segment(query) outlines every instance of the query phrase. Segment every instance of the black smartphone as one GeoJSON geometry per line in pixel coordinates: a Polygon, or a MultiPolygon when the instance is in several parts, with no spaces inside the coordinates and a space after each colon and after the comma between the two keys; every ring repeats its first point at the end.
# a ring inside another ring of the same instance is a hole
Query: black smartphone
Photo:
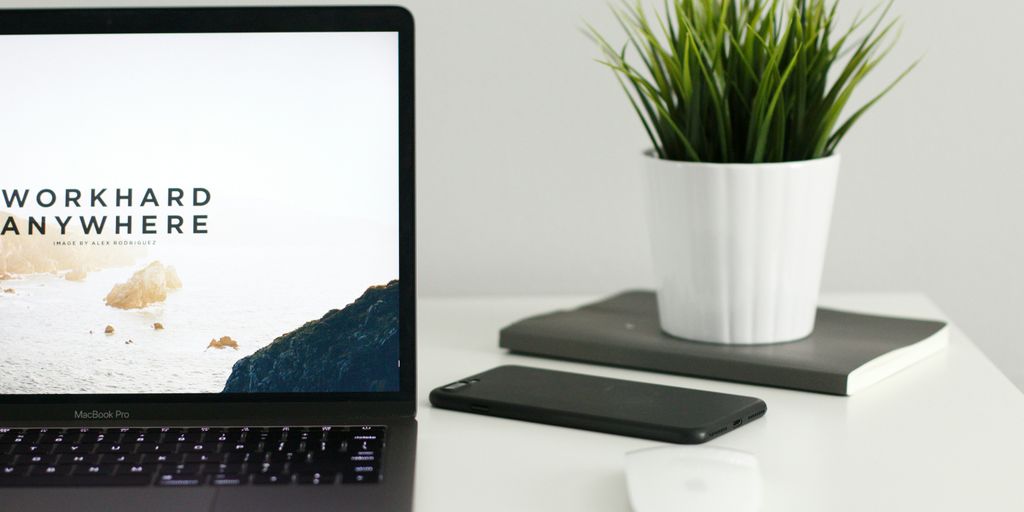
{"type": "Polygon", "coordinates": [[[430,404],[440,408],[676,443],[695,444],[702,443],[742,426],[764,415],[768,406],[758,398],[592,376],[565,372],[508,365],[498,367],[435,389],[430,394],[430,404]]]}

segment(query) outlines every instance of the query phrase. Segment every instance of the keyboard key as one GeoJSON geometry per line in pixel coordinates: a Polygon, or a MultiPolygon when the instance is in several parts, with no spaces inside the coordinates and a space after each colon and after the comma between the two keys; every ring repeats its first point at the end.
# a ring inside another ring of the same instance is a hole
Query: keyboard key
{"type": "Polygon", "coordinates": [[[254,466],[256,469],[252,472],[260,474],[277,474],[286,472],[287,466],[286,464],[272,463],[262,463],[264,464],[254,466]]]}
{"type": "Polygon", "coordinates": [[[337,439],[332,440],[316,441],[306,444],[306,450],[311,452],[326,453],[333,453],[344,452],[347,448],[347,441],[337,439]]]}
{"type": "Polygon", "coordinates": [[[130,453],[134,447],[119,443],[114,444],[98,444],[95,450],[95,453],[130,453]]]}
{"type": "Polygon", "coordinates": [[[225,463],[247,463],[251,462],[253,463],[265,461],[265,455],[258,453],[241,453],[230,453],[223,455],[221,461],[225,463]]]}
{"type": "Polygon", "coordinates": [[[289,484],[291,480],[289,475],[283,474],[256,474],[252,476],[252,483],[256,485],[282,485],[289,484]]]}
{"type": "Polygon", "coordinates": [[[303,463],[290,465],[290,470],[294,473],[314,473],[318,472],[329,473],[336,473],[340,471],[350,469],[350,464],[343,461],[322,462],[303,463]]]}
{"type": "Polygon", "coordinates": [[[202,485],[201,479],[197,476],[186,476],[170,474],[161,474],[157,479],[156,484],[159,486],[182,487],[189,486],[197,486],[202,485]]]}
{"type": "Polygon", "coordinates": [[[13,454],[38,454],[47,453],[52,446],[47,445],[43,446],[25,443],[20,443],[14,445],[10,453],[13,454]]]}
{"type": "Polygon", "coordinates": [[[271,452],[265,457],[265,462],[274,463],[298,462],[307,460],[307,453],[283,452],[271,452]]]}
{"type": "Polygon", "coordinates": [[[96,477],[94,476],[74,476],[70,477],[70,485],[77,486],[148,486],[152,481],[152,474],[125,474],[121,475],[96,477]]]}
{"type": "Polygon", "coordinates": [[[377,482],[379,478],[378,468],[375,466],[363,465],[361,466],[356,466],[346,470],[343,473],[343,482],[350,483],[370,483],[377,482]]]}
{"type": "Polygon", "coordinates": [[[86,476],[21,477],[9,478],[0,478],[0,487],[50,487],[73,486],[79,487],[84,486],[145,486],[150,484],[152,476],[144,475],[112,476],[86,476]]]}
{"type": "Polygon", "coordinates": [[[82,435],[78,441],[79,444],[94,444],[106,442],[110,443],[117,439],[109,439],[103,430],[93,430],[82,435]]]}
{"type": "Polygon", "coordinates": [[[381,442],[379,439],[373,440],[360,440],[354,439],[348,443],[348,450],[361,451],[375,451],[381,449],[381,442]]]}
{"type": "Polygon", "coordinates": [[[344,483],[374,483],[378,482],[379,478],[376,473],[360,473],[356,474],[344,474],[342,481],[344,483]]]}
{"type": "Polygon", "coordinates": [[[138,445],[135,453],[174,453],[177,448],[175,444],[165,443],[143,443],[138,445]]]}
{"type": "Polygon", "coordinates": [[[158,464],[169,463],[176,463],[180,461],[181,457],[180,455],[161,453],[148,453],[142,455],[140,462],[145,463],[154,463],[158,464]]]}
{"type": "Polygon", "coordinates": [[[46,432],[41,434],[38,439],[39,443],[49,444],[53,444],[56,439],[64,439],[64,429],[51,429],[46,432]]]}
{"type": "MultiPolygon", "coordinates": [[[[268,445],[272,445],[279,442],[285,434],[281,429],[268,429],[263,431],[255,433],[256,434],[255,438],[268,445]]],[[[255,439],[252,432],[247,436],[247,440],[255,439]]]]}
{"type": "Polygon", "coordinates": [[[20,456],[18,463],[20,465],[56,465],[59,455],[31,454],[20,456]]]}
{"type": "Polygon", "coordinates": [[[58,465],[95,465],[99,464],[101,459],[103,456],[99,454],[62,454],[58,461],[58,465]]]}
{"type": "Polygon", "coordinates": [[[117,466],[114,464],[99,464],[97,465],[84,465],[74,466],[71,474],[72,476],[81,475],[86,475],[109,476],[114,474],[117,466]]]}
{"type": "Polygon", "coordinates": [[[222,448],[222,452],[233,453],[246,453],[258,451],[259,443],[255,442],[247,442],[243,443],[230,444],[226,445],[222,448]]]}
{"type": "Polygon", "coordinates": [[[76,442],[65,443],[54,445],[51,453],[59,454],[84,453],[91,453],[95,445],[91,444],[83,445],[76,442]]]}
{"type": "Polygon", "coordinates": [[[113,453],[111,454],[104,454],[102,457],[102,462],[105,463],[119,464],[131,462],[136,462],[128,459],[133,458],[137,459],[137,457],[134,457],[125,453],[113,453]]]}
{"type": "Polygon", "coordinates": [[[25,429],[15,435],[14,443],[36,444],[38,440],[45,432],[45,430],[41,430],[25,429]]]}
{"type": "Polygon", "coordinates": [[[169,442],[183,444],[196,444],[201,442],[202,435],[197,433],[178,433],[169,437],[167,436],[164,437],[164,442],[169,442]]]}
{"type": "Polygon", "coordinates": [[[198,464],[191,463],[187,464],[179,464],[172,466],[164,466],[164,472],[177,475],[198,475],[202,473],[204,468],[204,464],[198,464]]]}
{"type": "Polygon", "coordinates": [[[279,452],[283,453],[294,452],[299,450],[303,443],[299,438],[294,440],[289,440],[276,443],[267,447],[267,451],[279,452]]]}
{"type": "Polygon", "coordinates": [[[247,475],[233,474],[214,474],[210,476],[209,483],[214,486],[234,486],[245,485],[249,483],[249,478],[247,475]]]}
{"type": "Polygon", "coordinates": [[[214,465],[208,466],[209,472],[213,472],[217,474],[247,474],[247,466],[243,464],[223,464],[214,465]]]}
{"type": "Polygon", "coordinates": [[[155,435],[151,435],[144,432],[140,432],[135,434],[123,436],[121,441],[125,443],[136,444],[140,444],[157,441],[159,438],[159,434],[155,435]]]}
{"type": "Polygon", "coordinates": [[[135,474],[146,475],[151,475],[156,472],[159,466],[154,464],[125,464],[118,466],[116,473],[117,475],[131,475],[135,474]]]}
{"type": "Polygon", "coordinates": [[[346,438],[354,435],[352,430],[347,427],[333,427],[327,430],[324,430],[324,434],[326,438],[334,439],[341,438],[346,438]]]}
{"type": "Polygon", "coordinates": [[[29,467],[27,475],[30,476],[66,476],[69,472],[68,467],[64,466],[48,465],[34,465],[29,467]]]}
{"type": "Polygon", "coordinates": [[[318,463],[340,465],[338,464],[349,465],[349,456],[344,453],[334,453],[329,452],[325,453],[312,453],[308,454],[306,461],[302,461],[300,462],[314,464],[318,463]]]}
{"type": "Polygon", "coordinates": [[[296,474],[296,483],[306,485],[318,485],[333,484],[337,475],[335,472],[304,472],[296,474]]]}
{"type": "Polygon", "coordinates": [[[347,436],[351,439],[365,440],[374,439],[382,439],[386,431],[383,427],[364,427],[360,428],[355,428],[348,431],[347,436]]]}
{"type": "Polygon", "coordinates": [[[186,463],[195,463],[220,462],[223,458],[223,456],[210,453],[186,453],[181,457],[181,462],[186,463]]]}
{"type": "Polygon", "coordinates": [[[209,453],[213,452],[216,445],[214,444],[195,443],[191,444],[183,445],[179,451],[187,453],[209,453]]]}

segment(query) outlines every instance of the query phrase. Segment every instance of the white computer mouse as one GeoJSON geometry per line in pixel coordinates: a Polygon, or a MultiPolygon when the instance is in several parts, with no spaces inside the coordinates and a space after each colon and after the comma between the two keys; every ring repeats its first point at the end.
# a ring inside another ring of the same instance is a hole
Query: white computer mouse
{"type": "Polygon", "coordinates": [[[754,512],[760,510],[762,499],[762,483],[757,459],[753,454],[726,448],[695,446],[671,446],[644,449],[626,453],[626,476],[631,505],[634,512],[754,512]]]}

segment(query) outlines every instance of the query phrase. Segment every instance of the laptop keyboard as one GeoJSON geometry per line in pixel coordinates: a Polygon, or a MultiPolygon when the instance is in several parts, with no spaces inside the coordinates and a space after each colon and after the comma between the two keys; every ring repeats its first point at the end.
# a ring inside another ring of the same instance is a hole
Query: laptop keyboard
{"type": "Polygon", "coordinates": [[[0,487],[23,486],[165,486],[169,487],[263,485],[324,485],[342,483],[373,483],[381,479],[380,464],[385,435],[384,426],[331,426],[327,427],[248,427],[234,428],[206,427],[184,428],[86,428],[0,429],[0,487]]]}

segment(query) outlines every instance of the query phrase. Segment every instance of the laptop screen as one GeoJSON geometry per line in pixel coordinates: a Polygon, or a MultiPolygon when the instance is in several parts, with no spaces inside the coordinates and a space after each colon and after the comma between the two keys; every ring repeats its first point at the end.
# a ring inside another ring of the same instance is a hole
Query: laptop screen
{"type": "Polygon", "coordinates": [[[0,35],[0,297],[0,394],[358,393],[399,391],[399,203],[398,34],[381,32],[0,35]]]}

